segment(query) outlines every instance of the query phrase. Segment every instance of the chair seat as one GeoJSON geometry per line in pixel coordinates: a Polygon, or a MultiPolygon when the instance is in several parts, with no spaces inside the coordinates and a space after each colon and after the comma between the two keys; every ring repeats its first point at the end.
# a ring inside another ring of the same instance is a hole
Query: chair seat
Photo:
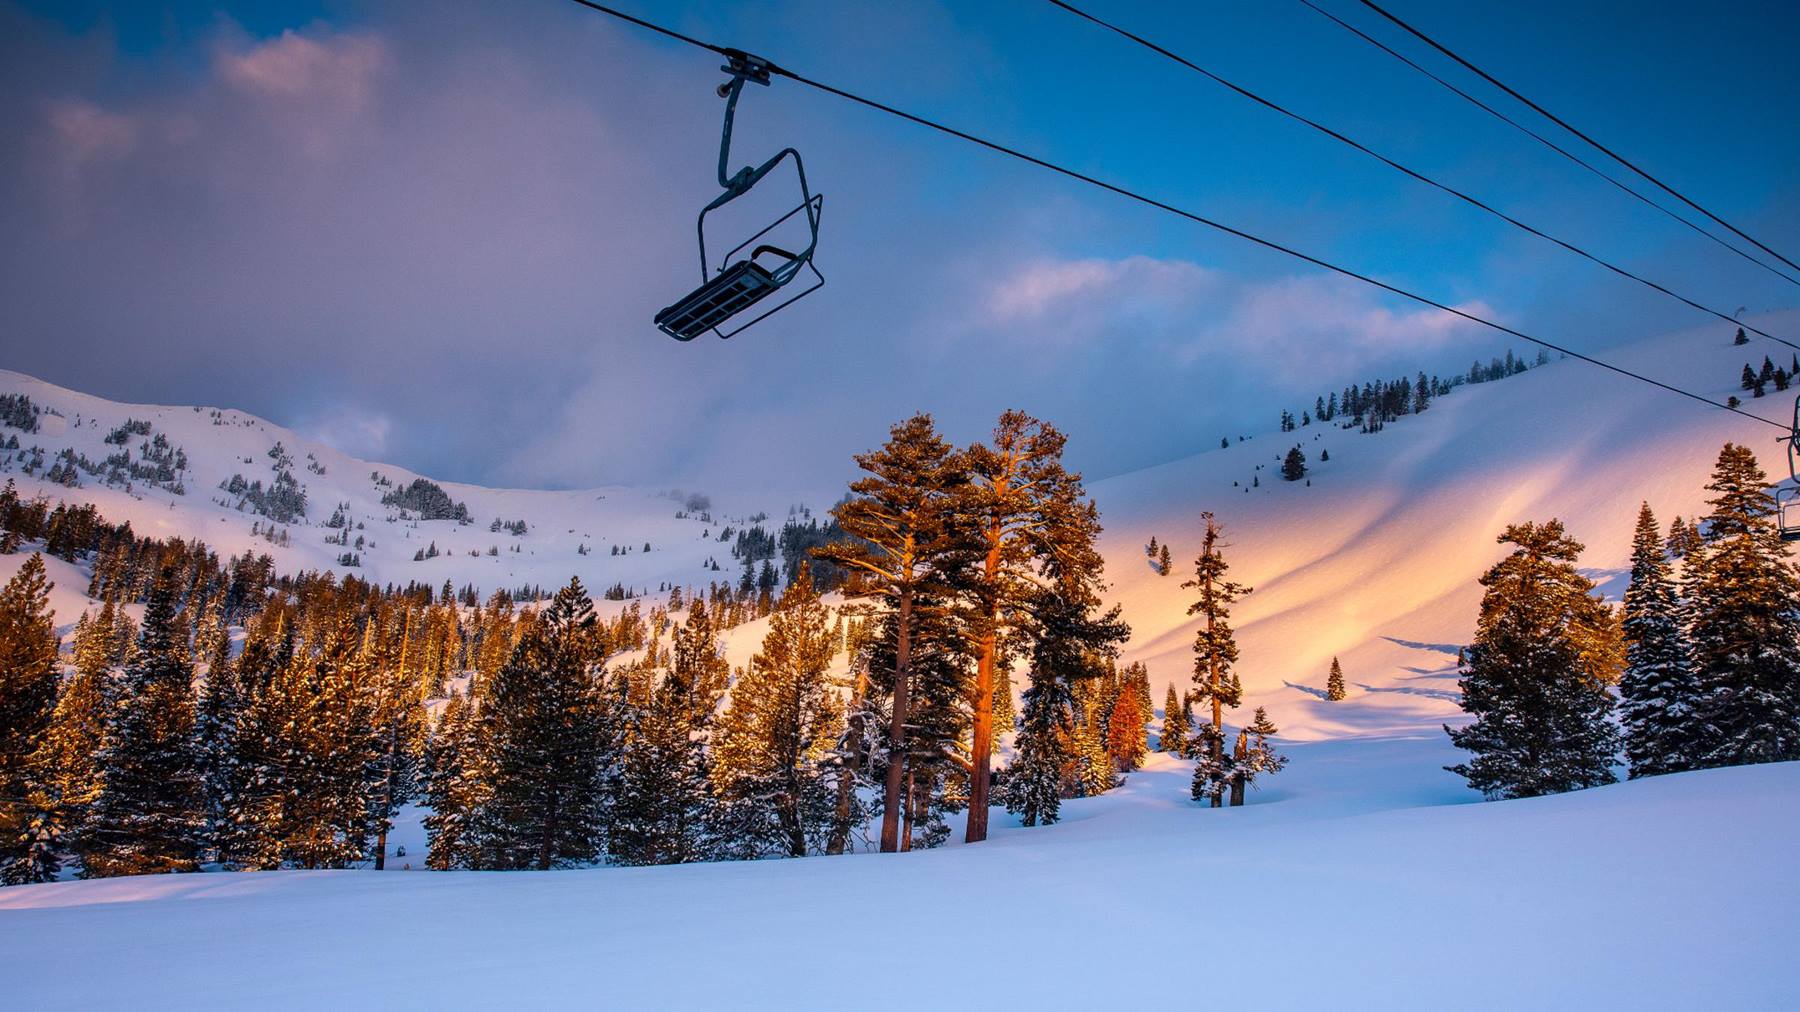
{"type": "Polygon", "coordinates": [[[656,327],[680,341],[688,341],[716,327],[754,305],[779,287],[770,272],[749,258],[736,262],[689,294],[658,313],[655,318],[656,327]]]}

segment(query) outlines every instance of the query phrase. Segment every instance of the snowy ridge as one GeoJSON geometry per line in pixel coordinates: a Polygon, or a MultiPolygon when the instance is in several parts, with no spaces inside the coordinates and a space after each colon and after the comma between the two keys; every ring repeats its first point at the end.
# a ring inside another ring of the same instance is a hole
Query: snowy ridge
{"type": "Polygon", "coordinates": [[[737,578],[729,545],[712,540],[728,523],[743,528],[746,516],[766,511],[777,528],[794,499],[775,494],[767,504],[721,503],[710,508],[711,521],[698,516],[675,518],[683,499],[664,491],[614,487],[561,491],[498,489],[437,481],[452,502],[466,504],[471,522],[421,519],[381,500],[424,476],[401,467],[358,459],[274,423],[231,409],[120,404],[61,388],[21,374],[0,370],[0,394],[25,394],[43,411],[35,434],[0,427],[0,437],[17,436],[21,447],[0,477],[13,477],[23,495],[95,504],[110,522],[129,522],[139,534],[202,540],[224,557],[248,550],[272,555],[280,572],[331,570],[383,584],[474,585],[484,592],[536,584],[553,590],[578,573],[596,596],[616,582],[640,593],[666,582],[703,587],[712,580],[737,578]],[[59,453],[69,450],[97,463],[122,449],[141,459],[140,444],[157,436],[184,452],[189,467],[180,474],[184,495],[144,481],[108,484],[102,476],[78,472],[78,489],[44,479],[59,453]],[[277,448],[285,452],[286,469],[305,491],[306,507],[302,518],[270,518],[226,488],[236,476],[268,486],[275,481],[277,448]],[[130,420],[150,423],[149,434],[131,434],[123,447],[105,442],[106,436],[130,420]],[[35,447],[42,448],[44,464],[33,477],[21,474],[21,460],[35,447]],[[328,525],[342,504],[349,544],[327,542],[345,531],[328,525]],[[524,535],[490,528],[495,521],[526,523],[524,535]],[[419,562],[414,555],[434,545],[439,554],[419,562]],[[360,557],[355,568],[338,563],[346,552],[360,557]],[[723,569],[715,574],[706,565],[714,559],[723,569]]]}

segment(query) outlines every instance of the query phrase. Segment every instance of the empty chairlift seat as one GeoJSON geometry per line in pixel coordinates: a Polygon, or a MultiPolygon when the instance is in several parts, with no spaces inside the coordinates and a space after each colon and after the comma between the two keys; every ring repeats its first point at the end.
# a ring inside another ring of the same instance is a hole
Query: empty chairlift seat
{"type": "MultiPolygon", "coordinates": [[[[720,326],[730,319],[747,310],[781,287],[781,282],[752,257],[734,262],[694,291],[658,313],[655,318],[656,327],[678,340],[688,341],[720,326]]],[[[795,259],[792,254],[762,246],[756,253],[773,252],[785,256],[790,264],[795,259]]]]}
{"type": "Polygon", "coordinates": [[[809,190],[802,160],[795,148],[785,148],[756,167],[745,166],[728,175],[730,145],[736,105],[746,80],[767,86],[773,67],[759,58],[736,51],[726,51],[730,63],[722,69],[733,76],[717,90],[727,100],[718,161],[718,181],[723,191],[700,212],[697,224],[702,285],[656,314],[654,324],[667,335],[685,343],[709,331],[727,339],[822,286],[825,281],[812,260],[817,244],[823,196],[809,190]],[[781,162],[791,159],[799,185],[800,204],[724,254],[716,263],[708,256],[706,215],[746,194],[781,162]],[[795,253],[769,244],[754,245],[798,215],[806,233],[806,244],[795,253]],[[811,274],[812,282],[796,287],[793,293],[765,305],[767,298],[794,282],[803,272],[811,274]],[[761,311],[743,319],[753,308],[761,311]]]}

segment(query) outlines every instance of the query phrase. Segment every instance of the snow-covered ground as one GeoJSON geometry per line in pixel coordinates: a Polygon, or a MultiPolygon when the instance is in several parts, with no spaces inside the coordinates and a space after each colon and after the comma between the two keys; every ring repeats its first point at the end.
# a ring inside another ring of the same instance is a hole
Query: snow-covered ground
{"type": "MultiPolygon", "coordinates": [[[[1180,583],[1198,544],[1199,512],[1212,509],[1227,526],[1233,576],[1258,588],[1235,609],[1248,705],[1269,707],[1293,762],[1240,810],[1208,811],[1188,802],[1186,766],[1160,756],[1109,796],[1068,803],[1062,825],[1027,830],[1002,817],[989,843],[906,855],[532,874],[424,873],[417,821],[397,826],[389,872],[211,875],[67,883],[0,890],[0,951],[9,952],[7,1008],[416,1007],[800,1008],[959,1005],[1092,1009],[1194,1001],[1252,1007],[1513,1008],[1792,1008],[1800,977],[1790,949],[1800,930],[1798,764],[1694,773],[1531,801],[1482,804],[1441,766],[1457,758],[1438,725],[1456,718],[1454,658],[1473,630],[1480,572],[1501,553],[1493,538],[1506,523],[1559,516],[1589,549],[1582,565],[1616,599],[1638,501],[1648,499],[1663,521],[1700,512],[1710,466],[1726,439],[1750,444],[1772,471],[1782,463],[1773,433],[1576,363],[1559,363],[1499,382],[1463,388],[1372,436],[1316,423],[1089,485],[1101,508],[1111,593],[1135,631],[1123,658],[1148,664],[1156,694],[1188,677],[1193,629],[1180,583]],[[1311,484],[1280,482],[1277,460],[1297,442],[1312,462],[1311,484]],[[1336,705],[1320,698],[1330,657],[1341,657],[1352,696],[1336,705]],[[1172,546],[1176,571],[1159,575],[1143,552],[1151,535],[1172,546]]],[[[778,527],[793,496],[718,502],[713,523],[673,517],[678,503],[646,490],[532,492],[443,484],[476,523],[390,521],[371,471],[404,485],[410,471],[355,459],[238,412],[113,405],[0,372],[0,392],[23,392],[62,415],[24,442],[104,456],[103,434],[127,417],[148,418],[191,458],[188,494],[20,483],[24,491],[89,500],[140,531],[203,538],[223,552],[270,549],[283,569],[328,566],[340,551],[320,524],[343,501],[372,540],[362,572],[380,582],[556,586],[576,572],[592,587],[707,582],[709,556],[736,575],[718,526],[765,509],[778,527]],[[220,480],[261,470],[277,440],[298,463],[313,506],[281,549],[249,534],[256,517],[210,501],[220,480]],[[525,538],[487,530],[492,518],[527,520],[525,538]],[[434,540],[446,556],[413,563],[413,552],[434,540]]],[[[1712,328],[1635,343],[1609,357],[1724,399],[1744,361],[1765,353],[1712,328]]],[[[74,622],[86,574],[56,563],[58,625],[74,622]]],[[[739,662],[754,649],[766,622],[735,629],[727,648],[739,662]]],[[[1787,405],[1765,400],[1748,407],[1777,418],[1787,405]]],[[[1800,313],[1762,322],[1792,331],[1800,313]]]]}
{"type": "Polygon", "coordinates": [[[1793,860],[1800,763],[1685,774],[1535,800],[1476,805],[1439,766],[1451,753],[1441,735],[1296,745],[1291,769],[1244,809],[1205,810],[1186,801],[1186,765],[1159,757],[1112,795],[1068,803],[1065,823],[1026,831],[1006,822],[986,844],[901,855],[539,873],[320,872],[152,877],[0,889],[0,940],[8,955],[6,1006],[19,1009],[404,1008],[810,1009],[938,1007],[1108,1009],[1175,1003],[1258,1009],[1791,1008],[1800,980],[1792,949],[1800,919],[1800,868],[1793,860]]]}

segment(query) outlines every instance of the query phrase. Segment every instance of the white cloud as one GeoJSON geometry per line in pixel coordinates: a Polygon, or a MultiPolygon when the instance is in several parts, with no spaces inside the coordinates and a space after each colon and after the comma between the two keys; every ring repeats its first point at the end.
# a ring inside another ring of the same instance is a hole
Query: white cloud
{"type": "Polygon", "coordinates": [[[215,67],[222,81],[236,89],[260,95],[314,102],[326,101],[353,111],[367,105],[375,77],[388,65],[388,47],[380,37],[371,33],[328,34],[315,39],[288,29],[277,37],[239,52],[222,49],[215,56],[215,67]]]}
{"type": "MultiPolygon", "coordinates": [[[[1425,354],[1467,337],[1480,327],[1451,313],[1427,307],[1411,307],[1350,279],[1318,274],[1262,279],[1238,277],[1193,262],[1136,255],[1118,259],[1038,259],[1022,265],[981,292],[965,326],[1031,341],[1038,346],[1069,348],[1091,344],[1128,345],[1167,355],[1171,364],[1189,366],[1206,356],[1226,353],[1263,362],[1271,372],[1290,368],[1297,361],[1335,372],[1399,354],[1425,354]]],[[[1490,307],[1476,301],[1457,307],[1478,315],[1492,315],[1490,307]]]]}
{"type": "Polygon", "coordinates": [[[368,412],[346,406],[338,406],[329,411],[320,413],[314,422],[300,427],[303,434],[353,456],[379,461],[389,446],[389,438],[393,428],[392,420],[385,414],[368,412]]]}

